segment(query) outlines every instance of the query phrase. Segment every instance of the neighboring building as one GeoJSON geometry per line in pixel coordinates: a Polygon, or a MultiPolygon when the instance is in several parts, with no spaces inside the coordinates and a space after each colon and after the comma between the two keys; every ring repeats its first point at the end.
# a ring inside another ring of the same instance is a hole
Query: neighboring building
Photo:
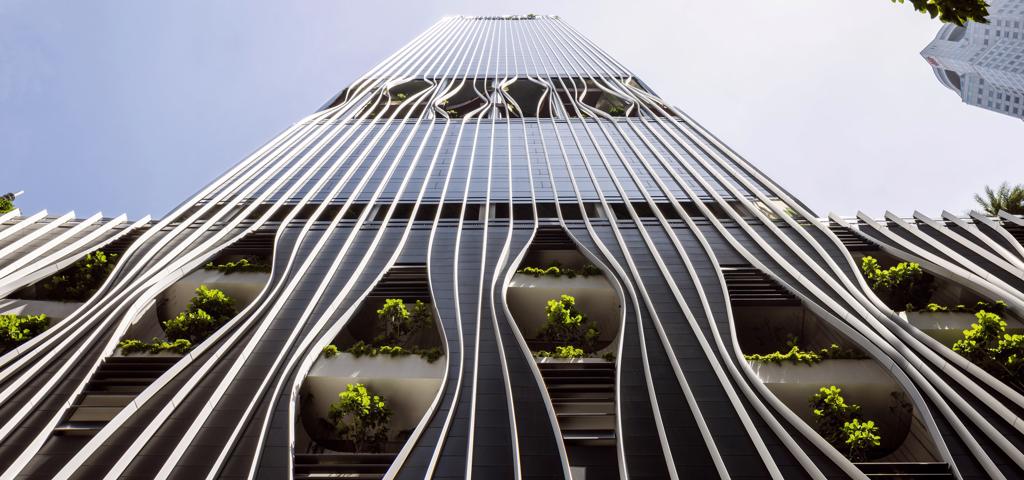
{"type": "Polygon", "coordinates": [[[974,365],[951,349],[981,301],[1020,333],[1024,309],[1024,220],[1016,216],[821,218],[556,16],[447,17],[157,222],[28,216],[14,210],[0,217],[0,313],[51,314],[50,327],[36,332],[19,327],[0,344],[0,468],[3,478],[575,478],[995,478],[1020,478],[1023,464],[1020,377],[974,365]],[[878,427],[879,445],[850,449],[846,434],[817,426],[808,399],[832,385],[878,427]],[[888,267],[910,260],[925,268],[920,278],[873,293],[858,267],[866,254],[888,267]],[[338,393],[362,402],[357,383],[384,397],[390,417],[366,397],[366,429],[339,428],[338,393]],[[116,268],[105,278],[79,260],[95,248],[119,254],[116,268]],[[215,292],[189,299],[200,286],[219,289],[233,300],[234,313],[215,292]],[[821,354],[790,363],[794,346],[821,354]],[[929,303],[950,306],[950,312],[921,312],[929,303]]]}
{"type": "Polygon", "coordinates": [[[1024,119],[1024,38],[1024,0],[993,0],[990,5],[989,24],[969,22],[963,27],[944,23],[934,40],[920,53],[932,67],[940,82],[960,95],[965,103],[1019,118],[1024,119]]]}

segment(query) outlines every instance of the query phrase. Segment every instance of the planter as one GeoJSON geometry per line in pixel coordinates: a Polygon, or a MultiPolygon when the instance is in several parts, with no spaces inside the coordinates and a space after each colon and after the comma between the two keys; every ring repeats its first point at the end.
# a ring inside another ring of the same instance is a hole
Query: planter
{"type": "Polygon", "coordinates": [[[577,277],[573,278],[540,276],[516,273],[510,281],[507,296],[508,308],[525,338],[534,338],[546,323],[545,308],[548,300],[557,298],[562,294],[570,295],[576,298],[578,309],[595,322],[600,332],[599,340],[609,342],[615,339],[618,333],[621,309],[618,296],[612,286],[604,276],[577,277]]]}
{"type": "MultiPolygon", "coordinates": [[[[978,321],[974,313],[958,312],[931,312],[923,311],[905,312],[897,313],[901,318],[924,333],[940,342],[948,347],[952,347],[955,342],[963,338],[963,331],[968,329],[978,321]]],[[[1024,326],[1018,320],[1003,316],[1003,320],[1007,322],[1007,333],[1024,333],[1024,326]]]]}
{"type": "Polygon", "coordinates": [[[302,388],[303,400],[302,422],[308,430],[318,418],[326,418],[330,404],[338,401],[338,394],[346,389],[346,384],[363,383],[376,393],[384,396],[393,413],[388,440],[395,440],[403,431],[415,428],[431,404],[438,390],[447,367],[447,360],[443,357],[431,363],[416,355],[393,357],[381,355],[374,357],[365,356],[357,358],[348,353],[343,352],[331,358],[318,357],[306,378],[302,388]]]}
{"type": "Polygon", "coordinates": [[[203,284],[209,288],[222,290],[225,294],[234,300],[235,309],[239,312],[255,299],[270,278],[270,273],[252,272],[244,272],[228,274],[214,270],[206,270],[200,269],[186,276],[169,286],[154,299],[153,305],[134,321],[122,337],[139,339],[148,343],[154,338],[166,338],[161,322],[175,317],[178,313],[186,311],[198,287],[203,284]]]}
{"type": "Polygon", "coordinates": [[[69,302],[11,299],[2,299],[0,302],[0,314],[34,315],[45,314],[54,322],[58,321],[67,317],[84,304],[80,302],[69,302]]]}
{"type": "Polygon", "coordinates": [[[562,364],[604,364],[613,363],[615,362],[610,362],[602,358],[586,357],[582,358],[565,358],[543,357],[534,357],[536,363],[541,364],[549,363],[553,364],[557,363],[562,364]]]}
{"type": "Polygon", "coordinates": [[[886,458],[892,461],[933,461],[937,457],[925,429],[914,414],[912,405],[901,388],[881,364],[871,359],[839,359],[823,361],[813,365],[802,364],[749,362],[755,373],[773,394],[809,425],[815,425],[808,400],[823,386],[834,385],[839,386],[847,402],[860,405],[863,418],[874,420],[880,429],[882,439],[881,450],[887,452],[886,458]]]}

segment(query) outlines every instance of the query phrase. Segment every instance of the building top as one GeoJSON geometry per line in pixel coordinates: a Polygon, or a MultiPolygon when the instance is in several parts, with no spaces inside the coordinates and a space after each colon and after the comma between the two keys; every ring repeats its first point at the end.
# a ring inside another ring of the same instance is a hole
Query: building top
{"type": "Polygon", "coordinates": [[[601,76],[628,77],[633,74],[557,16],[528,14],[501,16],[454,16],[444,18],[376,67],[368,76],[376,78],[394,75],[421,77],[508,77],[520,75],[555,76],[601,76]]]}

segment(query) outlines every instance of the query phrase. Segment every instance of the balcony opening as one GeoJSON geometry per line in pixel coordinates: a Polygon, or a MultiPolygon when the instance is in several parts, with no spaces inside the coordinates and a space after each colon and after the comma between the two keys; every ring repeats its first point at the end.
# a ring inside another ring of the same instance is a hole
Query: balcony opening
{"type": "Polygon", "coordinates": [[[882,469],[881,473],[895,462],[918,462],[944,468],[931,437],[905,391],[883,365],[868,356],[842,334],[831,327],[784,287],[751,265],[722,265],[723,272],[733,314],[739,346],[755,373],[769,390],[791,410],[866,472],[882,469]],[[818,422],[808,400],[817,395],[824,399],[823,389],[838,394],[849,404],[859,405],[860,412],[830,411],[829,415],[849,415],[861,422],[874,421],[873,435],[879,436],[878,445],[865,445],[854,449],[845,447],[846,435],[818,422]]]}
{"type": "Polygon", "coordinates": [[[359,114],[357,118],[372,119],[379,115],[383,120],[391,117],[402,118],[408,115],[412,118],[416,118],[422,115],[428,103],[428,99],[422,97],[412,100],[413,96],[430,87],[430,84],[423,80],[414,80],[379,91],[377,98],[371,99],[359,114]]]}
{"type": "Polygon", "coordinates": [[[615,383],[615,352],[618,347],[622,310],[617,292],[603,272],[581,253],[575,243],[560,226],[539,227],[530,246],[508,286],[506,300],[512,318],[533,354],[553,406],[571,466],[575,469],[607,470],[616,468],[614,460],[616,432],[615,383]],[[566,312],[571,322],[561,320],[566,312]]]}
{"type": "Polygon", "coordinates": [[[430,292],[426,266],[421,264],[399,264],[390,269],[373,289],[336,337],[325,347],[305,377],[299,393],[295,433],[294,475],[321,474],[325,476],[345,476],[361,474],[383,474],[427,412],[440,386],[445,370],[444,349],[430,292]],[[365,434],[366,424],[355,422],[360,413],[344,413],[341,397],[363,394],[379,396],[386,409],[375,413],[387,418],[375,417],[372,435],[357,435],[355,430],[365,434]]]}

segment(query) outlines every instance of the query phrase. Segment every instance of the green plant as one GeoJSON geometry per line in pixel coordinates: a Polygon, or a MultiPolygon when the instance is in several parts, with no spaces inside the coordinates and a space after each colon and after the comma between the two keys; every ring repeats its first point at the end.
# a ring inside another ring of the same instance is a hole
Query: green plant
{"type": "Polygon", "coordinates": [[[407,94],[403,93],[396,93],[395,95],[395,99],[399,101],[403,101],[407,99],[407,94]]]}
{"type": "Polygon", "coordinates": [[[338,401],[330,405],[328,415],[329,419],[342,439],[351,442],[355,452],[360,453],[365,452],[378,453],[383,451],[387,438],[392,411],[387,405],[384,397],[373,393],[363,383],[347,384],[346,391],[340,392],[338,401]]]}
{"type": "Polygon", "coordinates": [[[842,426],[842,432],[846,437],[845,444],[847,448],[847,457],[852,461],[856,462],[865,460],[865,452],[871,448],[879,446],[881,438],[878,434],[878,428],[873,421],[870,420],[863,422],[855,418],[847,422],[842,426]]]}
{"type": "Polygon", "coordinates": [[[253,263],[244,258],[234,262],[229,262],[222,264],[215,264],[212,262],[208,262],[204,267],[205,270],[216,270],[228,274],[243,272],[260,272],[267,273],[271,271],[271,267],[269,264],[257,263],[253,263]]]}
{"type": "Polygon", "coordinates": [[[605,360],[609,362],[614,362],[616,358],[616,357],[615,353],[611,352],[607,352],[601,357],[605,360]]]}
{"type": "Polygon", "coordinates": [[[607,113],[612,116],[624,116],[626,112],[624,107],[619,105],[614,105],[607,108],[607,113]]]}
{"type": "Polygon", "coordinates": [[[841,394],[841,389],[834,385],[821,387],[809,400],[818,433],[837,450],[845,451],[848,458],[854,461],[864,461],[866,451],[873,446],[879,446],[881,438],[878,434],[878,430],[873,421],[860,422],[860,406],[846,403],[841,394]]]}
{"type": "Polygon", "coordinates": [[[926,276],[919,264],[911,262],[901,262],[895,266],[887,269],[881,268],[877,260],[869,255],[862,258],[861,269],[871,288],[890,308],[899,309],[914,309],[921,305],[926,304],[932,293],[932,277],[926,276]]]}
{"type": "Polygon", "coordinates": [[[177,339],[172,342],[163,341],[158,338],[153,338],[152,343],[146,343],[136,339],[125,339],[119,342],[118,347],[125,353],[137,353],[146,352],[152,354],[168,351],[179,354],[187,353],[193,346],[189,340],[185,339],[177,339]]]}
{"type": "Polygon", "coordinates": [[[50,325],[50,320],[45,314],[35,315],[28,315],[2,314],[0,317],[0,347],[4,350],[14,347],[23,342],[46,330],[50,325]]]}
{"type": "Polygon", "coordinates": [[[85,301],[99,288],[112,271],[118,259],[118,255],[114,254],[107,255],[102,251],[96,251],[86,255],[83,259],[77,261],[60,272],[50,277],[42,283],[41,297],[44,299],[66,301],[85,301]]]}
{"type": "Polygon", "coordinates": [[[185,339],[195,344],[202,342],[221,326],[233,317],[236,313],[232,299],[218,289],[211,289],[203,285],[195,290],[196,295],[192,298],[188,310],[163,323],[165,334],[171,339],[185,339]]]}
{"type": "Polygon", "coordinates": [[[983,301],[978,301],[972,307],[968,307],[962,304],[959,304],[952,307],[943,306],[935,303],[929,303],[923,310],[930,313],[956,312],[961,313],[975,313],[983,311],[1000,315],[1004,313],[1008,306],[1002,299],[991,303],[983,301]]]}
{"type": "Polygon", "coordinates": [[[820,349],[817,351],[807,351],[803,350],[795,344],[795,339],[789,343],[790,349],[784,353],[778,351],[767,354],[754,354],[744,355],[746,360],[767,363],[773,363],[780,364],[783,362],[788,361],[794,364],[802,364],[812,365],[828,359],[854,359],[865,358],[864,356],[852,350],[844,349],[836,344],[832,344],[828,347],[820,349]]]}
{"type": "Polygon", "coordinates": [[[331,358],[337,355],[339,352],[338,348],[334,344],[329,344],[322,349],[322,353],[325,358],[331,358]]]}
{"type": "MultiPolygon", "coordinates": [[[[931,18],[936,18],[945,23],[951,23],[963,27],[965,22],[971,21],[979,23],[988,23],[988,5],[986,0],[909,0],[916,11],[929,14],[931,18]]],[[[906,0],[892,0],[892,2],[903,4],[906,0]]]]}
{"type": "Polygon", "coordinates": [[[460,116],[459,112],[457,110],[451,109],[447,109],[446,112],[450,118],[459,118],[460,116]]]}
{"type": "MultiPolygon", "coordinates": [[[[405,348],[401,346],[393,345],[374,346],[366,343],[360,340],[348,348],[347,352],[358,358],[364,356],[375,357],[379,355],[387,355],[393,357],[412,355],[416,355],[421,357],[432,363],[441,357],[443,353],[440,348],[436,347],[426,349],[418,347],[405,348]]],[[[334,346],[330,345],[324,348],[332,347],[334,346]]]]}
{"type": "Polygon", "coordinates": [[[564,275],[570,278],[574,278],[578,275],[585,277],[599,275],[603,274],[599,268],[591,264],[587,264],[582,267],[579,272],[569,267],[562,266],[559,262],[555,261],[546,267],[538,267],[528,266],[517,270],[517,273],[527,274],[532,275],[536,278],[543,276],[560,277],[564,275]]]}
{"type": "Polygon", "coordinates": [[[586,315],[578,311],[575,304],[575,298],[569,295],[562,294],[559,299],[552,299],[547,302],[545,309],[546,323],[540,332],[537,338],[558,344],[580,348],[586,351],[591,351],[599,335],[599,331],[593,323],[587,319],[586,315]]]}
{"type": "Polygon", "coordinates": [[[6,213],[11,211],[15,209],[14,201],[15,197],[13,193],[8,193],[0,196],[0,214],[6,213]]]}
{"type": "Polygon", "coordinates": [[[1018,215],[1024,214],[1024,184],[1019,184],[1011,187],[1005,182],[995,189],[988,186],[984,187],[984,197],[976,194],[974,197],[975,201],[979,204],[988,215],[995,216],[1001,211],[1005,211],[1008,213],[1018,215]]]}
{"type": "Polygon", "coordinates": [[[971,325],[970,329],[963,331],[963,338],[953,344],[953,350],[1019,391],[1024,391],[1024,385],[1021,381],[1021,375],[1024,371],[1024,335],[1006,333],[1007,324],[998,314],[982,311],[976,313],[977,322],[971,325]]]}
{"type": "Polygon", "coordinates": [[[433,324],[433,317],[429,305],[419,300],[413,305],[411,314],[402,299],[388,298],[381,308],[376,311],[377,317],[383,331],[374,341],[375,345],[388,344],[403,344],[408,342],[409,338],[422,329],[433,324]]]}

